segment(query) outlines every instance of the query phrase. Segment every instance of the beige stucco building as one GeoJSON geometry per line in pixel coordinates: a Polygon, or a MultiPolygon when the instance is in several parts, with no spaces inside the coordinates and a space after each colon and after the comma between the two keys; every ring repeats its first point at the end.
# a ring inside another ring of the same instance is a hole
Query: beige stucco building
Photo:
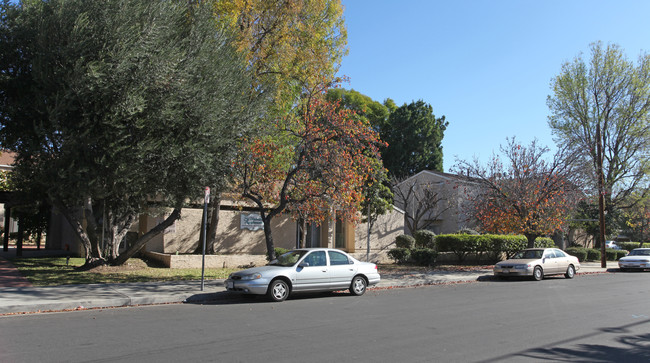
{"type": "MultiPolygon", "coordinates": [[[[306,247],[328,247],[341,249],[361,260],[369,260],[379,262],[389,262],[387,251],[393,248],[396,236],[404,233],[404,216],[401,210],[394,208],[390,213],[378,217],[368,238],[367,223],[354,224],[342,221],[334,216],[318,225],[309,225],[306,247]]],[[[253,211],[243,211],[238,208],[228,208],[228,202],[220,212],[215,247],[218,258],[212,258],[210,263],[213,267],[236,266],[250,264],[264,264],[266,256],[265,238],[259,214],[253,211]]],[[[202,209],[184,208],[181,213],[181,218],[171,226],[148,242],[144,249],[150,257],[164,259],[159,254],[170,256],[191,254],[198,248],[201,234],[202,209]]],[[[48,240],[53,248],[69,249],[76,254],[83,254],[82,247],[67,222],[59,215],[53,213],[53,221],[48,232],[48,240]]],[[[288,215],[281,215],[273,220],[272,230],[275,247],[290,249],[295,248],[298,235],[296,222],[288,215]]],[[[161,222],[165,216],[154,217],[143,215],[133,227],[127,238],[126,245],[161,222]]],[[[174,267],[186,267],[181,264],[174,267]]]]}
{"type": "Polygon", "coordinates": [[[405,212],[405,233],[410,234],[420,229],[428,229],[437,234],[443,234],[454,233],[463,228],[474,228],[477,224],[470,218],[468,196],[472,191],[473,187],[471,182],[464,178],[457,175],[427,170],[418,173],[406,179],[394,187],[395,205],[405,212]]]}

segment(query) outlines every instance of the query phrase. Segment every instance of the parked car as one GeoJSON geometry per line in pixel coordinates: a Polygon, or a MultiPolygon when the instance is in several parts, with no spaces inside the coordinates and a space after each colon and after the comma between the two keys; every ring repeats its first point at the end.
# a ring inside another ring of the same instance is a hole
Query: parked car
{"type": "Polygon", "coordinates": [[[606,248],[610,249],[621,250],[621,247],[617,245],[615,241],[606,241],[606,248]]]}
{"type": "Polygon", "coordinates": [[[619,259],[618,264],[621,271],[625,271],[633,269],[638,269],[642,270],[646,269],[650,269],[650,248],[639,248],[631,250],[627,256],[619,259]]]}
{"type": "Polygon", "coordinates": [[[541,280],[546,276],[564,274],[566,278],[571,279],[580,268],[580,264],[577,257],[569,255],[564,251],[554,248],[534,248],[523,250],[515,254],[512,259],[500,262],[495,265],[493,270],[496,277],[522,276],[531,276],[537,281],[541,280]]]}
{"type": "Polygon", "coordinates": [[[265,266],[252,268],[232,273],[224,283],[227,291],[249,294],[267,295],[270,300],[279,302],[284,300],[291,294],[301,292],[332,291],[349,289],[351,294],[359,296],[364,294],[367,287],[379,283],[380,277],[376,265],[372,263],[359,261],[346,253],[337,249],[321,248],[309,248],[292,250],[280,256],[265,266]]]}

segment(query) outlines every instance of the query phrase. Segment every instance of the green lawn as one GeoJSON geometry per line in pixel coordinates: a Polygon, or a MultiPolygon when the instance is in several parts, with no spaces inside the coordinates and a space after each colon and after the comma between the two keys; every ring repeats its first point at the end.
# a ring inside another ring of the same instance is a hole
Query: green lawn
{"type": "MultiPolygon", "coordinates": [[[[101,266],[88,271],[80,271],[75,269],[85,263],[84,258],[70,258],[68,265],[65,257],[44,257],[24,258],[20,257],[10,260],[27,279],[35,286],[50,286],[72,284],[117,283],[163,281],[196,280],[201,279],[201,269],[173,269],[151,265],[138,258],[132,258],[123,266],[101,266]]],[[[205,279],[226,279],[229,274],[238,269],[205,269],[205,279]]]]}

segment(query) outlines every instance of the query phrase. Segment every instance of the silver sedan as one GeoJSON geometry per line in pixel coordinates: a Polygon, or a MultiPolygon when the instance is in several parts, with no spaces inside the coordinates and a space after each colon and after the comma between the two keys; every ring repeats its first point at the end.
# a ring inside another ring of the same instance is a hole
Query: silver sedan
{"type": "Polygon", "coordinates": [[[495,277],[522,276],[531,276],[538,281],[549,275],[563,275],[569,279],[574,277],[576,271],[580,269],[580,263],[576,257],[567,254],[563,251],[555,248],[536,248],[523,250],[515,254],[512,259],[500,262],[495,265],[493,271],[495,277]]]}
{"type": "Polygon", "coordinates": [[[641,270],[650,269],[650,248],[638,248],[632,250],[627,256],[619,259],[618,264],[621,271],[625,271],[635,269],[641,270]]]}
{"type": "Polygon", "coordinates": [[[375,263],[361,262],[344,252],[336,249],[322,248],[309,248],[307,249],[299,249],[283,254],[266,266],[252,268],[232,273],[224,283],[227,291],[249,294],[266,295],[273,301],[284,301],[291,293],[298,292],[332,291],[349,289],[350,293],[358,296],[364,294],[367,287],[379,283],[380,277],[375,263]]]}

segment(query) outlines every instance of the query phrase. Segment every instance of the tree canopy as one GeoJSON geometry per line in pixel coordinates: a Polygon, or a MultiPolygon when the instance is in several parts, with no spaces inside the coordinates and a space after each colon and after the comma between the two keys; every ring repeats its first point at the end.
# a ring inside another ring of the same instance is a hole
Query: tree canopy
{"type": "Polygon", "coordinates": [[[545,147],[540,147],[535,140],[528,146],[522,146],[513,138],[500,148],[504,158],[503,163],[498,155],[494,155],[485,166],[478,161],[460,161],[455,168],[457,173],[466,177],[475,187],[469,189],[468,198],[473,205],[473,214],[483,230],[489,233],[502,234],[518,233],[527,236],[529,247],[533,247],[535,238],[543,235],[547,235],[562,229],[567,222],[573,208],[580,198],[578,186],[575,182],[572,164],[565,162],[570,159],[563,149],[557,153],[551,161],[544,159],[549,150],[545,147]]]}
{"type": "Polygon", "coordinates": [[[432,106],[421,100],[400,106],[391,113],[387,124],[380,129],[380,138],[389,145],[381,150],[384,165],[390,174],[399,178],[412,175],[423,170],[430,170],[443,171],[443,163],[442,140],[448,123],[443,116],[439,118],[435,117],[432,106]]]}
{"type": "Polygon", "coordinates": [[[0,46],[3,50],[0,60],[0,139],[4,147],[16,152],[15,185],[26,191],[39,191],[67,218],[82,241],[88,261],[107,258],[121,264],[149,240],[180,216],[180,209],[187,201],[200,196],[206,184],[219,191],[225,187],[235,148],[234,141],[261,112],[258,101],[248,97],[252,81],[224,32],[215,32],[211,8],[185,1],[89,0],[53,0],[1,4],[0,46]],[[160,207],[167,207],[164,222],[140,238],[130,250],[118,257],[119,244],[139,213],[152,212],[152,201],[160,207]],[[106,241],[101,241],[102,224],[105,229],[106,241]],[[109,246],[108,256],[101,250],[104,244],[109,246]]]}
{"type": "Polygon", "coordinates": [[[369,175],[375,175],[376,167],[380,163],[378,149],[380,143],[377,133],[370,128],[369,124],[352,112],[327,101],[322,96],[309,99],[295,114],[278,120],[269,134],[245,140],[236,164],[238,188],[243,196],[257,205],[264,224],[268,257],[272,260],[275,256],[273,239],[270,227],[271,219],[286,210],[308,222],[321,223],[335,210],[340,219],[356,221],[360,205],[363,199],[363,186],[369,175]]]}
{"type": "Polygon", "coordinates": [[[322,84],[334,81],[342,58],[347,52],[347,33],[344,23],[343,8],[339,0],[281,0],[277,1],[257,0],[214,0],[214,12],[219,22],[233,31],[236,35],[235,43],[237,48],[245,57],[255,76],[255,86],[262,84],[272,85],[275,90],[275,110],[282,116],[291,110],[302,94],[318,93],[322,84]]]}
{"type": "Polygon", "coordinates": [[[547,103],[550,110],[549,125],[559,145],[573,149],[580,157],[577,161],[581,167],[581,174],[595,195],[599,171],[596,136],[600,128],[602,151],[605,207],[610,215],[616,208],[626,208],[640,198],[629,198],[635,193],[647,194],[650,144],[650,56],[642,52],[636,65],[627,59],[619,46],[614,44],[604,45],[600,42],[591,44],[591,58],[586,60],[580,55],[572,61],[563,64],[559,75],[551,80],[552,94],[548,96],[547,103]]]}

